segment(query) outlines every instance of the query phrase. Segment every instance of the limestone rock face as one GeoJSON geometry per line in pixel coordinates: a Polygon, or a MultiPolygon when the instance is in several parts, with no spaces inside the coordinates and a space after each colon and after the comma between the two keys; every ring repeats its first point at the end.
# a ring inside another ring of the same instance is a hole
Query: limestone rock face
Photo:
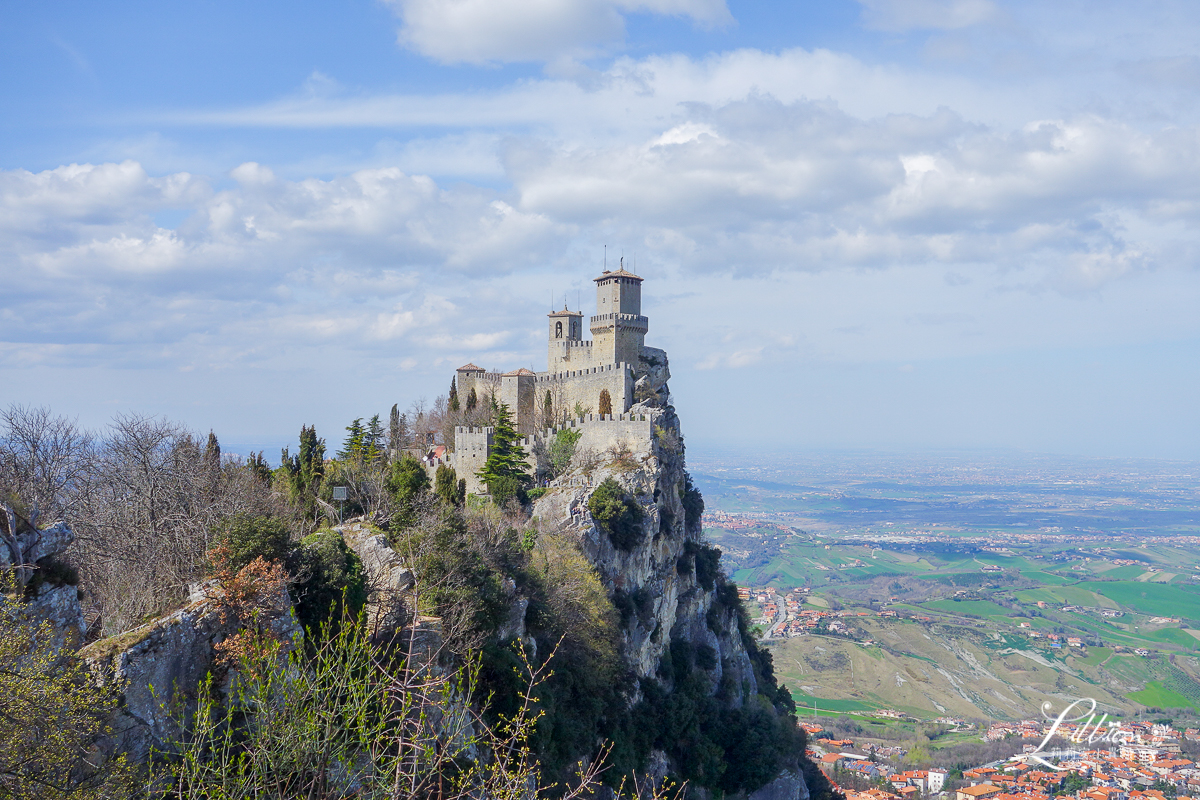
{"type": "Polygon", "coordinates": [[[43,584],[38,590],[37,594],[26,602],[21,614],[35,624],[49,622],[55,638],[55,646],[59,649],[66,648],[74,650],[83,642],[86,630],[86,626],[79,599],[79,591],[76,586],[43,584]]]}
{"type": "MultiPolygon", "coordinates": [[[[86,627],[77,588],[71,585],[58,585],[50,583],[41,583],[34,595],[23,603],[20,614],[35,624],[50,622],[57,647],[77,648],[82,642],[86,627]]],[[[33,564],[46,558],[62,554],[75,540],[75,534],[65,522],[58,522],[45,529],[29,528],[17,536],[24,564],[33,564]]],[[[12,556],[8,546],[0,546],[0,568],[12,566],[12,556]]]]}
{"type": "Polygon", "coordinates": [[[381,636],[386,636],[396,631],[405,622],[406,616],[405,596],[414,584],[415,576],[402,562],[400,555],[392,548],[386,537],[374,529],[360,522],[351,522],[334,528],[342,535],[347,545],[362,561],[368,585],[367,618],[369,629],[381,636]]]}
{"type": "Polygon", "coordinates": [[[634,373],[635,377],[634,396],[640,403],[653,407],[660,407],[669,403],[669,392],[667,385],[670,375],[668,358],[665,351],[657,348],[643,347],[639,357],[639,361],[634,373]]]}
{"type": "Polygon", "coordinates": [[[643,346],[639,358],[639,364],[635,372],[638,377],[645,377],[653,390],[657,390],[666,385],[670,378],[669,361],[666,351],[658,348],[643,346]]]}
{"type": "MultiPolygon", "coordinates": [[[[213,671],[217,645],[233,632],[233,624],[224,620],[214,599],[205,597],[145,626],[93,643],[79,652],[94,674],[118,680],[123,686],[122,703],[110,723],[113,733],[99,744],[105,754],[127,752],[133,762],[142,762],[147,758],[152,747],[164,745],[178,735],[180,718],[194,711],[197,686],[207,673],[213,671]]],[[[270,621],[271,633],[285,644],[285,651],[300,644],[303,634],[288,602],[279,604],[287,610],[270,621]]],[[[228,689],[227,675],[220,688],[228,689]]]]}
{"type": "Polygon", "coordinates": [[[784,771],[776,779],[750,794],[747,800],[809,800],[810,794],[803,777],[789,771],[784,771]]]}
{"type": "MultiPolygon", "coordinates": [[[[64,552],[75,539],[74,533],[66,523],[60,521],[45,529],[26,530],[17,536],[24,558],[24,563],[31,564],[43,558],[64,552]]],[[[7,547],[0,547],[0,567],[12,566],[12,557],[7,547]]]]}
{"type": "Polygon", "coordinates": [[[678,436],[680,424],[672,408],[650,410],[652,436],[636,443],[623,463],[606,462],[592,471],[586,486],[571,486],[572,478],[584,483],[584,474],[570,475],[538,500],[533,515],[576,530],[580,544],[611,594],[634,598],[639,610],[622,630],[624,654],[639,677],[653,676],[671,641],[678,639],[712,648],[718,658],[710,674],[713,693],[728,673],[731,705],[738,707],[758,690],[753,668],[741,640],[735,611],[715,602],[719,582],[709,590],[699,584],[691,556],[702,542],[699,521],[687,526],[682,500],[685,483],[684,458],[678,436]],[[641,506],[643,514],[641,540],[630,550],[620,550],[587,513],[587,501],[597,485],[612,476],[641,506]]]}

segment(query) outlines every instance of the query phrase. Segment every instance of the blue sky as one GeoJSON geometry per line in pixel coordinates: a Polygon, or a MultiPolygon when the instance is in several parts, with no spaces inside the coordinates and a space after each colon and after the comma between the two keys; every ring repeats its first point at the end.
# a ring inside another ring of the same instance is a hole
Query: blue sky
{"type": "Polygon", "coordinates": [[[544,369],[543,319],[551,298],[582,296],[585,314],[605,247],[644,274],[650,343],[668,348],[689,442],[756,447],[1006,448],[1072,454],[1200,459],[1200,237],[1200,8],[1184,2],[1004,2],[1000,0],[877,0],[781,3],[710,0],[392,0],[342,3],[5,3],[0,26],[0,401],[47,405],[97,427],[121,410],[166,415],[233,441],[274,447],[310,423],[333,441],[349,420],[443,393],[458,364],[544,369]]]}

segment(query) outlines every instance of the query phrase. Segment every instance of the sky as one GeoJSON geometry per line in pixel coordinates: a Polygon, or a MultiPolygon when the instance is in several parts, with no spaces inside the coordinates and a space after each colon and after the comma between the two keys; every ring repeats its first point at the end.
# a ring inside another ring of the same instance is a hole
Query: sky
{"type": "Polygon", "coordinates": [[[238,447],[276,450],[308,423],[334,443],[351,420],[444,394],[458,365],[545,370],[545,315],[555,302],[594,313],[593,277],[621,262],[642,276],[648,343],[671,354],[671,389],[689,444],[766,453],[788,448],[991,449],[1093,456],[1200,460],[1200,4],[1184,2],[938,0],[347,0],[343,2],[0,3],[0,404],[44,405],[98,429],[119,412],[163,415],[238,447]]]}

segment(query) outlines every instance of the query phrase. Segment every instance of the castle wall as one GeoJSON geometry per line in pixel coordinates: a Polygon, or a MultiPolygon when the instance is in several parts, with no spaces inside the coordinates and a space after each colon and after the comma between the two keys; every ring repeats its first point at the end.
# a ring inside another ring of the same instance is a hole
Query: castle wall
{"type": "Polygon", "coordinates": [[[457,372],[456,377],[456,387],[461,403],[465,405],[470,394],[471,388],[475,389],[479,406],[484,407],[490,396],[494,394],[498,397],[500,393],[501,374],[493,372],[457,372]]]}
{"type": "Polygon", "coordinates": [[[557,372],[573,369],[579,370],[593,365],[597,363],[594,357],[595,350],[592,340],[557,340],[551,339],[549,343],[548,360],[548,366],[549,372],[557,372]]]}
{"type": "Polygon", "coordinates": [[[567,416],[573,416],[576,403],[587,412],[597,413],[600,391],[607,388],[612,400],[614,414],[624,413],[632,404],[634,380],[632,368],[628,364],[623,363],[569,370],[556,373],[539,373],[536,380],[535,396],[538,422],[542,421],[541,409],[547,390],[551,393],[554,420],[560,420],[567,416]]]}
{"type": "MultiPolygon", "coordinates": [[[[653,412],[644,414],[617,414],[604,416],[589,414],[579,419],[573,419],[561,425],[522,437],[519,441],[525,452],[532,473],[536,466],[532,451],[538,439],[545,441],[553,438],[557,431],[565,429],[578,430],[581,435],[576,445],[577,450],[589,450],[599,454],[607,452],[611,447],[624,444],[633,452],[644,452],[650,445],[654,424],[662,412],[653,412]]],[[[455,469],[458,478],[466,480],[468,494],[482,495],[488,491],[478,476],[478,472],[483,468],[493,442],[494,427],[455,427],[455,451],[447,457],[449,465],[455,469]]]]}
{"type": "MultiPolygon", "coordinates": [[[[602,454],[614,445],[627,444],[635,452],[647,450],[650,442],[657,413],[648,414],[616,414],[604,417],[594,414],[590,414],[581,419],[570,421],[553,429],[545,431],[538,435],[547,439],[552,438],[558,430],[569,429],[580,431],[581,436],[576,445],[576,450],[589,450],[602,454]]],[[[532,444],[532,438],[527,440],[532,444]]]]}
{"type": "Polygon", "coordinates": [[[503,404],[507,405],[513,416],[514,427],[519,434],[531,434],[537,430],[538,424],[535,414],[534,404],[536,376],[530,373],[525,375],[506,375],[502,377],[498,399],[503,404]]]}
{"type": "Polygon", "coordinates": [[[455,470],[457,477],[466,480],[467,493],[472,494],[484,494],[487,490],[476,474],[483,468],[492,444],[494,427],[475,427],[457,426],[455,430],[455,450],[448,458],[449,463],[455,470]]]}

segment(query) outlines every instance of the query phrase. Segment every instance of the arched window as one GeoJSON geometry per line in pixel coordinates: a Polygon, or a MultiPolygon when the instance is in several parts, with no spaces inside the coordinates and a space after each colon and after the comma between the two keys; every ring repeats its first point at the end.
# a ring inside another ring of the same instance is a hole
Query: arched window
{"type": "Polygon", "coordinates": [[[562,338],[562,325],[561,321],[557,321],[555,326],[556,330],[556,335],[555,333],[556,338],[562,338]]]}

